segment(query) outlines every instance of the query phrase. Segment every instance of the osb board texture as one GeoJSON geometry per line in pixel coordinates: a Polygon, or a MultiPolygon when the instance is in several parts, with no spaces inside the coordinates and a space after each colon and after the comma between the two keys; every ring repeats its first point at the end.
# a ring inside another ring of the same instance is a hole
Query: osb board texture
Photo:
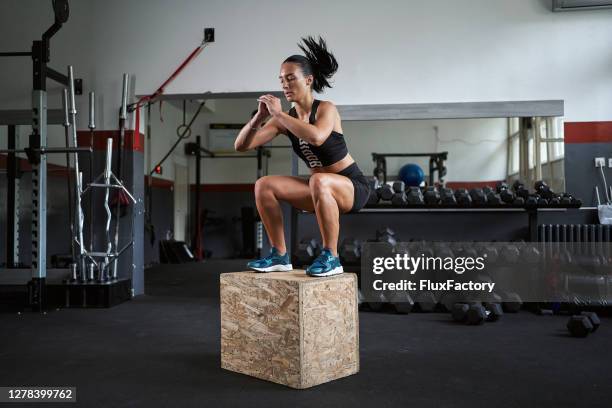
{"type": "Polygon", "coordinates": [[[296,387],[300,384],[300,341],[299,310],[299,282],[288,279],[262,279],[260,274],[228,273],[221,275],[220,283],[221,311],[221,362],[222,368],[246,374],[266,380],[296,387]]]}
{"type": "Polygon", "coordinates": [[[327,278],[312,278],[299,271],[258,274],[247,272],[221,274],[221,364],[223,368],[297,388],[305,388],[355,373],[359,368],[358,345],[357,282],[355,274],[348,274],[327,278]]]}
{"type": "Polygon", "coordinates": [[[359,372],[359,353],[357,287],[357,278],[355,274],[343,274],[347,279],[336,279],[306,282],[300,286],[302,346],[301,388],[309,387],[359,372]]]}

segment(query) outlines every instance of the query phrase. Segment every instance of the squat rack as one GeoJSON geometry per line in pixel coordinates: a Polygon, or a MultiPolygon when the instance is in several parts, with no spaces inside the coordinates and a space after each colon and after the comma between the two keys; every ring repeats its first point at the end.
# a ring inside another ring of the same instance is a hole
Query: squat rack
{"type": "Polygon", "coordinates": [[[387,181],[387,174],[386,157],[429,157],[429,185],[434,186],[434,172],[438,172],[438,182],[443,184],[443,179],[446,174],[446,168],[444,162],[447,160],[448,152],[440,152],[438,153],[372,153],[372,160],[376,163],[374,171],[374,177],[378,178],[381,182],[386,183],[387,181]]]}
{"type": "MultiPolygon", "coordinates": [[[[76,153],[92,150],[87,148],[47,148],[48,123],[59,123],[49,117],[52,113],[57,117],[58,110],[47,110],[47,79],[51,79],[72,89],[76,95],[82,95],[82,79],[74,79],[51,68],[47,64],[50,60],[50,40],[62,27],[69,17],[69,7],[68,0],[53,0],[54,22],[42,35],[41,40],[33,40],[30,52],[1,52],[0,57],[32,57],[33,67],[32,109],[29,113],[29,122],[32,127],[28,148],[24,150],[32,164],[32,279],[28,285],[29,304],[34,310],[43,311],[45,304],[47,211],[47,153],[76,153]]],[[[9,149],[2,151],[9,154],[10,172],[9,176],[15,176],[16,159],[14,154],[20,152],[15,149],[15,136],[13,128],[9,135],[9,149]]],[[[17,210],[15,205],[16,193],[16,183],[9,183],[9,199],[14,200],[8,206],[11,211],[8,215],[9,227],[16,225],[15,215],[17,210]]],[[[27,123],[15,120],[8,120],[13,115],[21,117],[28,116],[24,111],[4,111],[1,116],[6,117],[8,126],[27,123]]],[[[13,228],[11,241],[15,244],[15,232],[13,228]]]]}
{"type": "Polygon", "coordinates": [[[215,153],[201,145],[201,136],[197,135],[196,142],[185,143],[185,154],[189,156],[195,156],[196,160],[195,177],[196,196],[195,199],[195,223],[194,230],[196,233],[192,235],[192,247],[194,251],[196,259],[202,260],[202,248],[199,227],[201,224],[201,202],[200,197],[202,181],[201,178],[201,160],[206,158],[211,159],[225,158],[228,159],[257,159],[257,179],[268,173],[268,159],[271,155],[270,149],[291,148],[289,145],[279,145],[261,146],[256,149],[256,154],[231,154],[215,153]]]}

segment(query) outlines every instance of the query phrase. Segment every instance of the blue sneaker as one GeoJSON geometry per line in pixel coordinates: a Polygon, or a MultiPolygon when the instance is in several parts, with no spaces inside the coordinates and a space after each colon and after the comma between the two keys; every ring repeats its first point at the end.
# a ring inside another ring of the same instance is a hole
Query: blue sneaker
{"type": "Polygon", "coordinates": [[[328,248],[324,248],[320,254],[307,269],[306,272],[309,276],[318,277],[323,277],[330,276],[343,273],[343,268],[338,257],[335,257],[328,248]]]}
{"type": "Polygon", "coordinates": [[[293,268],[289,258],[288,252],[281,256],[279,254],[277,249],[273,247],[271,250],[269,255],[263,258],[257,260],[251,261],[247,263],[247,267],[259,272],[291,271],[293,268]]]}

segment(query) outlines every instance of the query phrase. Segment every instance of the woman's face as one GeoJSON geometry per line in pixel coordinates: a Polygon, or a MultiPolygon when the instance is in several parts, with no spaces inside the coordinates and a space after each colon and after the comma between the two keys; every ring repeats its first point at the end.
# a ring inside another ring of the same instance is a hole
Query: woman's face
{"type": "Polygon", "coordinates": [[[281,88],[288,102],[292,102],[300,99],[305,95],[310,92],[310,87],[312,83],[313,77],[312,75],[304,76],[301,68],[297,63],[286,62],[281,65],[281,68],[279,78],[281,84],[281,88]]]}

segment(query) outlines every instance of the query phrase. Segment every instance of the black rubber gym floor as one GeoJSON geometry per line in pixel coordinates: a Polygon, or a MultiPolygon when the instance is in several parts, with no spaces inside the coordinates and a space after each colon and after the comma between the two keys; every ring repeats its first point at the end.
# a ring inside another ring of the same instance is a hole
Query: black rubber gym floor
{"type": "MultiPolygon", "coordinates": [[[[543,317],[526,312],[504,316],[500,322],[473,327],[451,323],[449,314],[416,314],[404,315],[360,313],[360,342],[361,370],[359,374],[305,390],[297,390],[220,369],[219,336],[218,276],[220,272],[242,270],[243,261],[210,261],[200,264],[154,267],[146,271],[146,295],[110,309],[66,309],[42,315],[30,313],[1,313],[0,386],[76,386],[78,403],[63,406],[104,407],[202,407],[211,406],[286,407],[403,406],[426,407],[612,407],[612,319],[604,318],[598,331],[583,340],[570,337],[565,329],[566,316],[543,317]]],[[[61,406],[49,403],[42,406],[61,406]]]]}

